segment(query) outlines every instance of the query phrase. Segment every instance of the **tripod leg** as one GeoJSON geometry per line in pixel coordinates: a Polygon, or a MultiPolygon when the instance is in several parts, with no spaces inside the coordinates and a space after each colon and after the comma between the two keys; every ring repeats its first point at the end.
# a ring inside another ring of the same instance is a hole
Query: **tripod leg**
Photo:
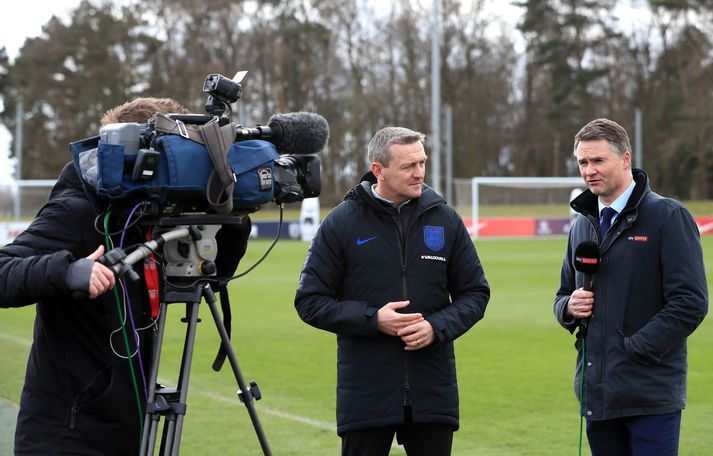
{"type": "Polygon", "coordinates": [[[271,456],[271,452],[265,435],[258,417],[250,391],[246,384],[239,367],[237,359],[219,312],[216,301],[216,297],[209,285],[205,284],[203,288],[203,295],[208,303],[215,323],[221,338],[222,347],[228,358],[235,377],[241,392],[243,393],[243,401],[247,409],[257,436],[263,452],[265,456],[271,456]]]}
{"type": "Polygon", "coordinates": [[[164,388],[157,390],[157,382],[162,341],[165,329],[167,306],[166,302],[161,304],[161,311],[159,315],[158,328],[155,341],[146,411],[144,434],[142,438],[141,455],[145,456],[154,455],[160,418],[165,417],[161,441],[160,454],[167,455],[178,455],[183,421],[185,413],[188,386],[198,318],[198,311],[201,298],[199,293],[196,298],[186,302],[187,310],[187,325],[180,371],[177,386],[175,390],[164,388]]]}
{"type": "MultiPolygon", "coordinates": [[[[173,435],[173,444],[170,450],[172,455],[177,456],[179,452],[180,441],[183,423],[185,415],[185,405],[187,400],[188,386],[196,332],[200,299],[199,297],[196,302],[192,302],[187,306],[190,310],[182,360],[178,384],[179,400],[179,404],[184,404],[184,409],[181,413],[177,413],[174,421],[169,421],[169,435],[173,435]]],[[[166,454],[168,454],[169,448],[167,448],[166,454]]]]}
{"type": "MultiPolygon", "coordinates": [[[[161,349],[165,326],[167,303],[161,302],[157,325],[157,329],[154,340],[152,362],[148,387],[149,388],[147,401],[147,405],[154,402],[156,397],[156,387],[160,358],[161,349]]],[[[140,455],[145,456],[153,453],[155,447],[157,430],[160,416],[152,413],[147,409],[145,415],[141,449],[140,455]]]]}

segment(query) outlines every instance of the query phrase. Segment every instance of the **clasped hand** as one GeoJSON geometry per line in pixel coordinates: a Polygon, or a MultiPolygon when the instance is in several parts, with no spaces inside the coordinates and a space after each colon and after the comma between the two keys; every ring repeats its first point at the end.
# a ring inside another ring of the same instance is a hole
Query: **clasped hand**
{"type": "Polygon", "coordinates": [[[432,326],[420,313],[400,313],[396,310],[407,307],[411,301],[397,301],[386,303],[377,313],[377,326],[379,331],[392,336],[400,337],[405,344],[405,350],[417,350],[425,347],[431,344],[435,338],[432,326]]]}

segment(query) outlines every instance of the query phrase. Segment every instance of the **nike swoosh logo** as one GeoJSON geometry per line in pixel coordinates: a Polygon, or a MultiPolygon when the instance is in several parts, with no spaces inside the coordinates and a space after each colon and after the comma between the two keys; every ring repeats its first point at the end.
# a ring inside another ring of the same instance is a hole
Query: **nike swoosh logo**
{"type": "Polygon", "coordinates": [[[375,235],[374,237],[372,237],[364,239],[363,240],[358,238],[356,242],[357,245],[359,246],[367,243],[368,242],[377,238],[375,235]]]}

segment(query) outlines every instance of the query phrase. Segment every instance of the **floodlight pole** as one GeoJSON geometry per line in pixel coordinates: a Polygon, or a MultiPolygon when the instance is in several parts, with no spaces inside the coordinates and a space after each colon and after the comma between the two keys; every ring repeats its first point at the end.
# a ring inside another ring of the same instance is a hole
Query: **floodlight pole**
{"type": "Polygon", "coordinates": [[[431,118],[432,136],[430,141],[432,158],[431,163],[432,174],[431,179],[431,186],[436,192],[440,194],[441,157],[440,120],[440,16],[440,0],[433,0],[432,18],[431,55],[431,68],[432,72],[431,85],[431,118]]]}
{"type": "Polygon", "coordinates": [[[22,164],[23,134],[24,104],[22,95],[17,99],[16,114],[15,137],[15,157],[16,161],[15,172],[15,180],[22,180],[22,164]]]}
{"type": "Polygon", "coordinates": [[[643,168],[642,145],[642,114],[641,109],[637,108],[635,111],[635,143],[634,147],[635,151],[634,164],[637,168],[643,168]]]}
{"type": "Polygon", "coordinates": [[[22,178],[22,159],[23,137],[23,128],[24,108],[23,97],[21,96],[17,99],[16,113],[15,136],[15,166],[13,194],[13,218],[16,220],[20,220],[22,215],[22,202],[20,193],[18,183],[22,178]]]}
{"type": "Polygon", "coordinates": [[[453,112],[451,104],[446,104],[445,109],[445,120],[446,124],[445,129],[445,163],[446,167],[445,186],[445,197],[449,204],[453,204],[453,126],[453,112]]]}

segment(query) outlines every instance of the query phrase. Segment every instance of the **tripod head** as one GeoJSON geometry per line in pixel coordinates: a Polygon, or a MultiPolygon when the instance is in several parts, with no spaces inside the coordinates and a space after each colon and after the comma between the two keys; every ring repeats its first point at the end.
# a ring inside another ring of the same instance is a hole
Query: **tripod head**
{"type": "Polygon", "coordinates": [[[206,277],[215,276],[216,272],[215,261],[218,249],[215,236],[221,225],[190,225],[177,227],[173,229],[189,228],[190,236],[170,241],[163,247],[166,275],[170,277],[206,277]]]}
{"type": "Polygon", "coordinates": [[[100,258],[100,262],[111,269],[118,278],[127,275],[134,281],[139,280],[138,274],[133,270],[132,266],[162,248],[165,262],[164,269],[168,278],[216,278],[216,261],[218,250],[216,234],[223,225],[245,224],[249,217],[245,214],[231,217],[201,214],[203,215],[187,215],[175,217],[164,217],[145,225],[152,229],[153,239],[141,244],[128,255],[121,247],[113,249],[100,258]]]}

